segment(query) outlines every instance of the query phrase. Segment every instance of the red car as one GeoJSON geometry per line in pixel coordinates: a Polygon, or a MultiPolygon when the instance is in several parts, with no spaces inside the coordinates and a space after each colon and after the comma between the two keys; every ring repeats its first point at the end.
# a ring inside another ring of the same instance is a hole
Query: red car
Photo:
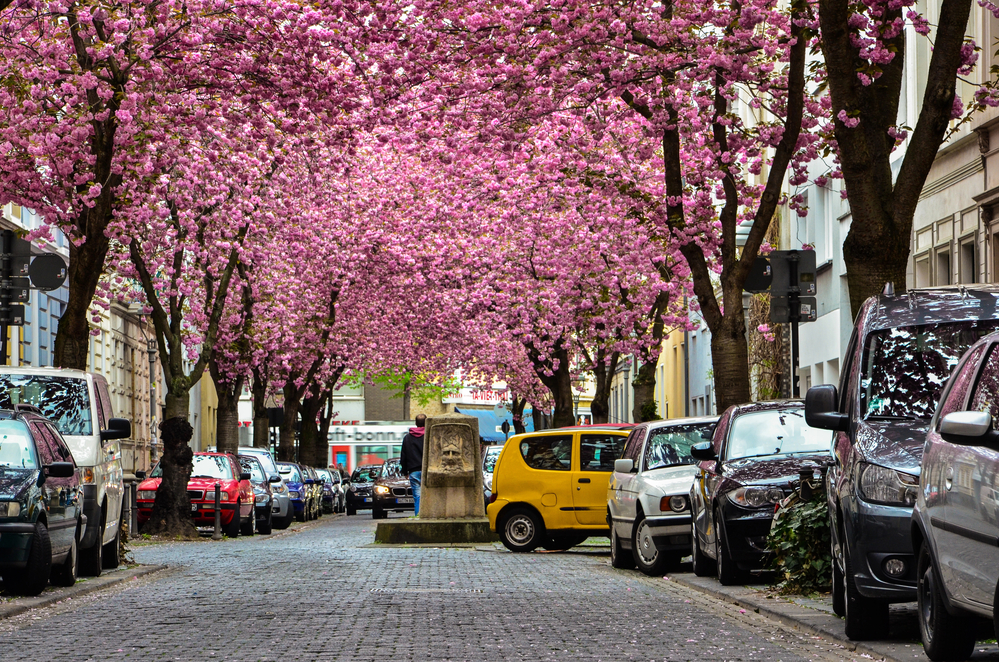
{"type": "MultiPolygon", "coordinates": [[[[216,483],[220,488],[220,501],[222,533],[231,538],[236,538],[241,533],[252,536],[255,531],[254,496],[249,474],[243,472],[237,459],[229,454],[215,453],[195,453],[193,457],[193,470],[188,485],[188,492],[191,503],[191,514],[195,526],[214,526],[214,501],[216,483]]],[[[158,464],[137,489],[138,522],[140,527],[149,519],[162,474],[162,467],[158,464]]]]}

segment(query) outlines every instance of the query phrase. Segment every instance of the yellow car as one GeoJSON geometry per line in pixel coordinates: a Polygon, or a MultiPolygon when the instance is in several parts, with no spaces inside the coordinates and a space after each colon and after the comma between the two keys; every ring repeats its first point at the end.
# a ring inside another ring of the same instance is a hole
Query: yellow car
{"type": "Polygon", "coordinates": [[[506,443],[494,467],[491,501],[487,508],[491,531],[497,532],[505,547],[515,552],[529,552],[540,546],[550,550],[564,550],[580,543],[588,537],[610,535],[606,519],[608,482],[616,459],[620,457],[632,426],[603,425],[562,428],[512,436],[506,443]]]}

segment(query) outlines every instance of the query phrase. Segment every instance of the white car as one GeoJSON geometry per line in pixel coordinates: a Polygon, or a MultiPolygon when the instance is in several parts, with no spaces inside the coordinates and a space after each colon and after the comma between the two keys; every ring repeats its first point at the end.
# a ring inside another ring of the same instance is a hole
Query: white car
{"type": "Polygon", "coordinates": [[[611,530],[612,565],[617,568],[637,568],[647,575],[655,576],[676,568],[691,549],[691,514],[689,494],[697,466],[689,451],[691,446],[709,439],[719,418],[715,416],[649,422],[638,425],[628,437],[622,457],[615,462],[608,486],[607,520],[611,530]]]}

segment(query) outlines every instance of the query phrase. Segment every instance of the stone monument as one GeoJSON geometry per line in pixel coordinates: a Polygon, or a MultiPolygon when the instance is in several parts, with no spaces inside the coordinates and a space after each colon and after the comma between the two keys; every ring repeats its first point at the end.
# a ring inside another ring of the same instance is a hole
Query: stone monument
{"type": "Polygon", "coordinates": [[[485,516],[483,484],[477,417],[461,414],[445,414],[428,418],[425,427],[420,513],[417,519],[394,519],[378,521],[375,538],[376,542],[395,544],[452,544],[493,542],[499,539],[489,528],[489,523],[485,516]]]}

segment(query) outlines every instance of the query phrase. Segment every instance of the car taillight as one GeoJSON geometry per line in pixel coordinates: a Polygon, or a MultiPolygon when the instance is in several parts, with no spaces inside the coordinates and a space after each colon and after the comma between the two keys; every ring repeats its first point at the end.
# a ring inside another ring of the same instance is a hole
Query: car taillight
{"type": "Polygon", "coordinates": [[[498,496],[496,492],[492,492],[489,499],[489,503],[491,504],[495,502],[498,496]]]}

